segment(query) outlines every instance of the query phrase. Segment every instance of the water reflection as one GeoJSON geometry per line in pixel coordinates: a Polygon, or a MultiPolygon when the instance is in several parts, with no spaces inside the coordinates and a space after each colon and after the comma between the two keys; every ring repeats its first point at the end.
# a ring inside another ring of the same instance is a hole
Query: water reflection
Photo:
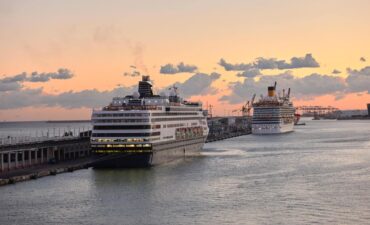
{"type": "Polygon", "coordinates": [[[369,122],[345,121],[306,121],[307,126],[299,126],[292,134],[273,136],[257,136],[249,135],[207,144],[201,156],[149,169],[95,170],[83,170],[0,188],[0,224],[43,224],[47,223],[70,224],[257,224],[367,224],[370,218],[370,135],[369,122]]]}

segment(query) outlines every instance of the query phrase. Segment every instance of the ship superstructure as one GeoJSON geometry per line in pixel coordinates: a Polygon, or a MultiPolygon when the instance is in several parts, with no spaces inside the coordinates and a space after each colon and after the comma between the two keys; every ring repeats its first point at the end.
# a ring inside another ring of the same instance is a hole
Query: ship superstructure
{"type": "Polygon", "coordinates": [[[269,134],[284,133],[293,131],[294,127],[294,117],[295,109],[290,99],[290,87],[287,94],[286,94],[284,89],[282,96],[276,94],[276,81],[274,86],[268,86],[268,96],[261,96],[260,100],[253,104],[252,134],[269,134]]]}
{"type": "Polygon", "coordinates": [[[119,97],[113,98],[112,102],[107,106],[99,110],[94,110],[92,116],[92,123],[93,127],[91,141],[92,152],[97,156],[97,160],[93,164],[94,167],[145,167],[160,164],[181,158],[187,155],[197,154],[202,148],[209,131],[206,118],[207,114],[202,108],[202,104],[198,102],[189,102],[182,99],[178,96],[176,87],[171,88],[169,95],[154,95],[151,82],[149,76],[143,76],[138,86],[138,91],[131,95],[124,97],[119,97]]]}

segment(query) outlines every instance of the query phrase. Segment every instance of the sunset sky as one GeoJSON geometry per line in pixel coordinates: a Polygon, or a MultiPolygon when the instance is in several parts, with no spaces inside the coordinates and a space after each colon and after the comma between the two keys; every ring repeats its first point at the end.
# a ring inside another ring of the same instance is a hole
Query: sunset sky
{"type": "Polygon", "coordinates": [[[167,0],[137,0],[133,1],[105,0],[0,0],[0,120],[37,120],[90,119],[91,109],[107,105],[113,96],[123,96],[133,92],[141,74],[148,74],[153,78],[157,93],[176,83],[184,97],[214,105],[215,114],[221,115],[239,107],[254,94],[265,94],[266,87],[276,80],[280,89],[291,87],[295,105],[329,105],[345,109],[364,109],[370,100],[370,0],[327,0],[323,1],[295,0],[190,0],[183,1],[167,0]]]}

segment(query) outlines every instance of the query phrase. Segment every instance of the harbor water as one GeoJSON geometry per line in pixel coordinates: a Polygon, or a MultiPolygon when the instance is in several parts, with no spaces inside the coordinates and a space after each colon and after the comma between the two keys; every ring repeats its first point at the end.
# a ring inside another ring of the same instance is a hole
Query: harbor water
{"type": "Polygon", "coordinates": [[[0,224],[172,224],[341,224],[368,224],[370,220],[370,121],[318,121],[306,120],[306,126],[296,126],[294,132],[288,134],[260,136],[248,135],[217,142],[207,143],[201,155],[178,162],[147,169],[98,170],[88,169],[0,187],[0,224]]]}
{"type": "Polygon", "coordinates": [[[9,138],[39,137],[48,137],[63,136],[66,132],[74,135],[78,135],[78,133],[87,130],[91,130],[91,123],[87,121],[71,121],[67,122],[47,121],[31,121],[27,122],[0,122],[0,139],[9,138]]]}

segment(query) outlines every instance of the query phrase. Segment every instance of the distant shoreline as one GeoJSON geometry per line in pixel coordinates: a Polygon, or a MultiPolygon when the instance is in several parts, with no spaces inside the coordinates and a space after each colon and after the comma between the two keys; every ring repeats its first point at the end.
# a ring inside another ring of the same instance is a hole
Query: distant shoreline
{"type": "Polygon", "coordinates": [[[0,124],[13,123],[82,123],[91,122],[91,120],[44,120],[42,121],[0,121],[0,124]]]}

